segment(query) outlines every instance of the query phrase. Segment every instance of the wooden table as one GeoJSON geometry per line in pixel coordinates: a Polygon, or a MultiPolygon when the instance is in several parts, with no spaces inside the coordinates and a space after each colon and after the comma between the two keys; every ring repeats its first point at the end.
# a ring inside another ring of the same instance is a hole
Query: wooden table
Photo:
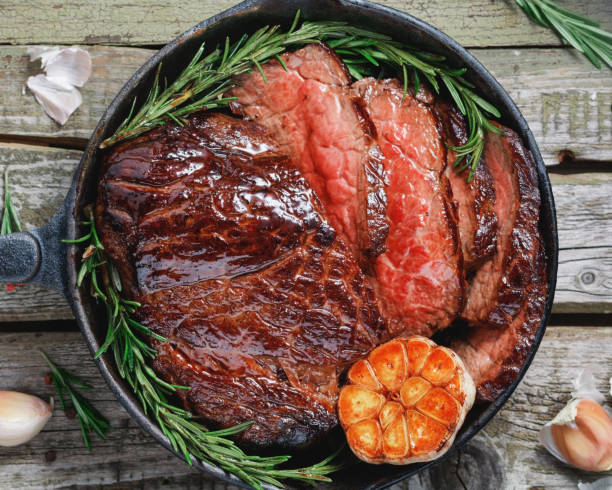
{"type": "MultiPolygon", "coordinates": [[[[561,46],[556,36],[530,22],[511,0],[387,0],[380,2],[409,12],[440,28],[466,46],[489,69],[513,97],[532,128],[550,172],[557,207],[561,250],[554,314],[535,361],[513,397],[479,436],[447,462],[395,487],[400,488],[576,488],[577,481],[593,481],[597,475],[577,472],[556,462],[537,442],[538,429],[568,401],[572,379],[583,365],[591,364],[604,368],[608,378],[612,373],[612,253],[612,70],[595,70],[580,54],[561,46]]],[[[0,172],[9,166],[15,204],[27,228],[41,225],[58,209],[87,140],[100,115],[122,85],[156,49],[192,25],[232,5],[234,0],[197,1],[157,0],[126,2],[119,0],[1,0],[0,5],[0,172]],[[63,128],[46,117],[30,93],[21,93],[25,78],[39,71],[39,63],[29,63],[26,46],[33,44],[78,44],[91,52],[94,74],[82,90],[84,103],[63,128]]],[[[43,382],[46,369],[36,349],[43,348],[52,357],[96,386],[90,397],[113,424],[106,442],[95,438],[91,454],[84,448],[77,423],[58,409],[44,431],[26,446],[0,449],[0,488],[61,488],[70,486],[122,488],[225,488],[181,463],[140,430],[108,390],[90,358],[67,303],[58,293],[28,284],[12,292],[0,289],[0,389],[14,389],[48,397],[53,390],[43,382]]],[[[607,30],[612,30],[612,5],[609,0],[562,0],[565,5],[599,20],[607,30]]],[[[607,387],[602,372],[600,388],[607,387]]]]}

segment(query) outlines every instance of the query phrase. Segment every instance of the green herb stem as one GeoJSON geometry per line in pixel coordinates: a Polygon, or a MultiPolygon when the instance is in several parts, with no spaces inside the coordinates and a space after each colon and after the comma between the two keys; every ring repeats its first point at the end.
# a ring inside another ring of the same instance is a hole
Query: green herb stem
{"type": "Polygon", "coordinates": [[[8,179],[8,168],[4,173],[4,209],[2,215],[2,219],[0,227],[0,235],[3,235],[23,231],[16,211],[13,205],[9,188],[8,179]]]}
{"type": "Polygon", "coordinates": [[[112,353],[120,376],[128,383],[139,400],[144,412],[155,420],[175,451],[182,453],[186,461],[191,465],[194,458],[219,467],[237,476],[255,488],[261,488],[265,483],[282,487],[282,480],[290,479],[310,482],[331,481],[327,475],[340,469],[341,465],[333,463],[340,450],[316,464],[308,467],[295,469],[280,467],[290,460],[289,456],[262,457],[247,454],[228,437],[239,433],[251,427],[252,421],[217,431],[210,431],[189,412],[175,405],[169,397],[178,390],[184,390],[190,387],[170,384],[158,377],[148,363],[157,356],[157,351],[140,337],[145,336],[159,342],[165,342],[164,338],[134,319],[133,315],[140,303],[122,298],[121,279],[113,264],[106,257],[103,246],[98,237],[92,210],[88,208],[89,219],[82,223],[89,228],[85,236],[67,243],[87,245],[82,257],[82,263],[77,278],[77,285],[81,286],[86,278],[90,278],[91,294],[105,305],[107,317],[106,339],[95,354],[96,358],[106,353],[112,353]]]}
{"type": "Polygon", "coordinates": [[[542,26],[551,29],[563,40],[585,55],[592,64],[599,69],[605,64],[612,68],[612,33],[602,30],[598,22],[560,7],[557,3],[551,0],[515,0],[524,12],[533,20],[542,26]]]}
{"type": "Polygon", "coordinates": [[[466,144],[455,149],[458,156],[457,169],[462,170],[470,166],[469,180],[472,176],[484,147],[484,136],[487,131],[500,132],[488,121],[488,117],[499,117],[499,110],[474,93],[472,84],[463,77],[466,69],[452,69],[444,64],[444,57],[409,48],[385,35],[352,26],[344,22],[304,22],[299,25],[299,10],[290,29],[284,33],[279,26],[265,26],[233,43],[227,37],[223,46],[217,46],[205,55],[205,43],[173,83],[162,89],[160,79],[160,64],[147,98],[135,114],[136,98],[129,114],[114,134],[99,145],[103,149],[162,125],[170,119],[182,125],[184,116],[199,110],[220,108],[228,105],[232,98],[222,95],[237,84],[237,76],[255,68],[266,78],[261,65],[274,57],[284,66],[280,55],[288,49],[316,42],[327,42],[344,60],[353,78],[358,79],[385,65],[403,79],[405,90],[408,86],[408,72],[412,74],[416,91],[419,87],[421,78],[427,80],[437,93],[442,85],[446,87],[460,111],[467,117],[470,137],[466,144]]]}
{"type": "Polygon", "coordinates": [[[79,378],[53,363],[45,353],[41,351],[41,354],[51,370],[51,378],[56,389],[62,410],[66,411],[69,405],[72,405],[76,413],[81,429],[82,436],[86,447],[90,452],[92,448],[90,437],[92,432],[95,432],[101,439],[105,439],[106,434],[110,428],[108,420],[92,405],[90,401],[76,390],[77,387],[83,390],[90,390],[92,387],[79,378]]]}

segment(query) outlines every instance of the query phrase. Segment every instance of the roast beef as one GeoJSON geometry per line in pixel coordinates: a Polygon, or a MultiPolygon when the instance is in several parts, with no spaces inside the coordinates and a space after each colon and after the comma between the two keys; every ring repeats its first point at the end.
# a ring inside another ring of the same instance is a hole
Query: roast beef
{"type": "MultiPolygon", "coordinates": [[[[497,231],[497,216],[494,211],[495,199],[495,190],[492,177],[486,164],[482,160],[473,173],[471,180],[468,182],[469,168],[459,173],[453,166],[456,159],[456,153],[449,148],[447,152],[447,165],[445,173],[450,183],[454,200],[457,204],[459,234],[466,272],[468,276],[487,260],[491,258],[496,251],[497,231]]],[[[435,111],[441,123],[446,142],[453,146],[460,146],[466,144],[468,140],[467,128],[464,118],[455,106],[448,104],[444,99],[437,97],[434,105],[435,111]]]]}
{"type": "Polygon", "coordinates": [[[274,59],[263,66],[265,80],[257,69],[238,78],[240,85],[227,94],[238,99],[231,105],[234,111],[267,127],[278,141],[282,152],[291,156],[325,206],[330,223],[343,237],[365,268],[370,265],[369,259],[383,252],[388,229],[385,212],[386,202],[382,158],[374,137],[373,128],[358,99],[349,93],[350,77],[345,66],[335,53],[324,44],[312,44],[300,50],[282,55],[284,67],[274,59]]]}
{"type": "Polygon", "coordinates": [[[446,165],[446,148],[431,106],[434,98],[423,87],[416,97],[411,90],[406,94],[396,79],[380,81],[369,78],[354,83],[354,91],[363,99],[368,114],[374,123],[383,155],[387,182],[387,212],[389,228],[385,252],[376,258],[374,283],[379,302],[394,334],[406,333],[430,336],[437,330],[448,326],[455,318],[462,307],[465,281],[457,230],[457,218],[447,177],[444,172],[446,165]]]}
{"type": "Polygon", "coordinates": [[[335,409],[339,374],[350,364],[367,354],[386,334],[373,293],[347,245],[327,221],[320,202],[301,172],[279,153],[276,143],[259,124],[220,115],[201,113],[190,116],[184,128],[172,123],[116,147],[104,160],[95,217],[107,254],[120,271],[128,297],[143,304],[137,311],[137,320],[167,338],[167,342],[153,342],[159,353],[152,366],[167,381],[192,388],[178,391],[188,409],[206,418],[213,426],[224,427],[251,420],[255,424],[240,436],[244,443],[259,447],[302,447],[322,437],[337,423],[335,409]]]}
{"type": "Polygon", "coordinates": [[[470,282],[466,306],[462,314],[463,318],[473,325],[505,327],[510,324],[520,311],[526,294],[526,285],[529,284],[530,273],[535,263],[534,256],[538,249],[536,245],[540,241],[539,222],[540,198],[535,164],[532,157],[522,144],[517,134],[504,127],[505,135],[497,135],[491,132],[487,133],[484,155],[484,160],[493,178],[496,196],[494,209],[498,219],[497,250],[493,257],[479,268],[470,282]]]}
{"type": "Polygon", "coordinates": [[[533,344],[536,332],[542,319],[546,294],[546,273],[545,254],[539,224],[540,196],[535,162],[515,131],[499,126],[506,132],[503,136],[488,133],[484,156],[485,161],[493,176],[497,198],[495,209],[500,223],[496,254],[477,271],[469,288],[467,307],[463,314],[474,326],[468,330],[467,338],[454,342],[453,347],[462,358],[476,383],[479,400],[493,400],[507,388],[516,377],[533,344]]]}

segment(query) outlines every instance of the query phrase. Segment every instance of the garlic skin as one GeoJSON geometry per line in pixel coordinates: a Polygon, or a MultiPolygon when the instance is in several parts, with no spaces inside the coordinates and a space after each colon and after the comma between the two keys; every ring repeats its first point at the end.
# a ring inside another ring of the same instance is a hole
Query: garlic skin
{"type": "Polygon", "coordinates": [[[556,458],[565,463],[580,469],[598,472],[612,469],[612,420],[600,404],[591,399],[573,399],[564,407],[556,417],[542,428],[539,435],[540,441],[556,458]]]}
{"type": "Polygon", "coordinates": [[[599,374],[599,369],[593,366],[587,366],[581,370],[577,377],[571,382],[575,390],[571,393],[572,399],[590,399],[600,404],[604,402],[605,397],[597,388],[596,374],[599,374]]]}
{"type": "Polygon", "coordinates": [[[39,433],[51,417],[53,408],[53,400],[47,403],[39,398],[34,396],[12,391],[4,391],[0,390],[0,446],[16,446],[27,442],[39,433]]]}
{"type": "Polygon", "coordinates": [[[29,77],[26,83],[27,86],[48,115],[57,122],[62,125],[66,123],[70,115],[79,107],[82,102],[82,97],[80,93],[76,88],[72,87],[66,88],[63,84],[58,84],[44,75],[40,74],[38,75],[29,77]]]}
{"type": "Polygon", "coordinates": [[[41,64],[48,78],[53,81],[68,88],[77,87],[82,87],[91,75],[92,67],[91,59],[88,53],[80,48],[72,47],[61,49],[49,56],[43,61],[42,56],[48,53],[41,54],[41,64]]]}
{"type": "Polygon", "coordinates": [[[45,111],[49,116],[61,125],[65,124],[69,116],[82,104],[82,96],[76,87],[82,87],[91,75],[92,69],[91,57],[87,51],[77,47],[64,48],[43,46],[28,47],[28,53],[32,62],[40,58],[42,70],[46,73],[28,77],[26,85],[34,95],[45,111]]]}

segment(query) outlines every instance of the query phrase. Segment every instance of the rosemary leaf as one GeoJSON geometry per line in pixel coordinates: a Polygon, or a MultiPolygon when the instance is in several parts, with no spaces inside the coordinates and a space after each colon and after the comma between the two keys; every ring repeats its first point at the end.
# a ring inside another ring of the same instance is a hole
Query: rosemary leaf
{"type": "MultiPolygon", "coordinates": [[[[261,488],[265,484],[282,485],[282,480],[292,479],[309,482],[330,481],[327,475],[340,469],[341,465],[331,463],[338,455],[338,451],[310,467],[293,469],[282,467],[291,457],[285,455],[264,457],[247,454],[228,437],[238,434],[252,426],[252,421],[217,431],[209,431],[188,412],[168,400],[167,396],[179,390],[189,390],[187,386],[174,385],[162,380],[147,363],[157,355],[156,350],[142,340],[141,335],[152,338],[156,342],[165,342],[165,338],[154,332],[131,316],[140,303],[122,297],[121,277],[107,259],[96,230],[92,209],[88,208],[90,216],[83,223],[87,228],[85,236],[88,240],[79,239],[68,242],[85,246],[89,253],[83,254],[83,261],[79,274],[79,282],[89,276],[96,299],[104,304],[107,314],[107,331],[105,341],[96,354],[96,358],[106,353],[112,353],[120,376],[129,384],[142,406],[144,412],[154,419],[175,450],[183,455],[190,465],[195,458],[216,466],[234,474],[255,488],[261,488]]],[[[56,366],[42,353],[52,369],[52,377],[60,398],[60,403],[65,406],[64,393],[67,393],[77,413],[86,447],[91,448],[90,435],[92,431],[103,437],[108,429],[108,423],[74,387],[89,388],[79,379],[56,366]]],[[[240,46],[228,49],[228,60],[234,52],[249,48],[248,40],[244,39],[240,46]]]]}
{"type": "MultiPolygon", "coordinates": [[[[256,68],[265,80],[265,74],[262,65],[271,59],[277,59],[283,68],[287,69],[280,55],[288,49],[316,42],[325,42],[335,49],[346,64],[352,78],[357,80],[369,75],[381,75],[385,66],[394,74],[403,78],[405,95],[408,83],[407,69],[413,73],[415,94],[418,90],[422,75],[439,94],[441,80],[458,106],[467,117],[470,133],[480,138],[479,147],[472,145],[463,149],[466,154],[484,145],[484,135],[491,126],[486,124],[485,112],[489,115],[497,117],[499,113],[492,105],[468,90],[474,86],[463,78],[466,68],[453,69],[445,65],[443,56],[414,49],[392,40],[389,36],[335,21],[303,22],[300,26],[298,10],[289,31],[283,32],[279,25],[262,27],[250,35],[244,34],[235,44],[227,37],[222,49],[216,46],[206,57],[204,43],[174,82],[162,90],[159,81],[161,65],[159,65],[150,91],[142,107],[132,116],[134,104],[128,117],[113,135],[102,142],[99,147],[105,148],[163,125],[170,119],[182,124],[181,117],[200,110],[218,109],[227,106],[232,99],[222,95],[236,85],[236,76],[256,68]]],[[[592,48],[591,57],[604,50],[601,43],[592,48]]],[[[596,36],[602,33],[591,31],[590,36],[596,36]]],[[[529,0],[515,0],[522,3],[529,0]]],[[[549,0],[532,0],[540,2],[549,0]]]]}
{"type": "Polygon", "coordinates": [[[552,0],[514,0],[530,18],[540,25],[553,30],[560,38],[584,54],[596,68],[601,69],[603,63],[612,68],[612,34],[600,28],[598,22],[565,9],[560,6],[552,0]]]}
{"type": "Polygon", "coordinates": [[[4,208],[2,216],[2,221],[0,227],[0,235],[3,235],[22,231],[21,225],[16,211],[13,206],[8,183],[8,168],[4,173],[4,208]]]}

